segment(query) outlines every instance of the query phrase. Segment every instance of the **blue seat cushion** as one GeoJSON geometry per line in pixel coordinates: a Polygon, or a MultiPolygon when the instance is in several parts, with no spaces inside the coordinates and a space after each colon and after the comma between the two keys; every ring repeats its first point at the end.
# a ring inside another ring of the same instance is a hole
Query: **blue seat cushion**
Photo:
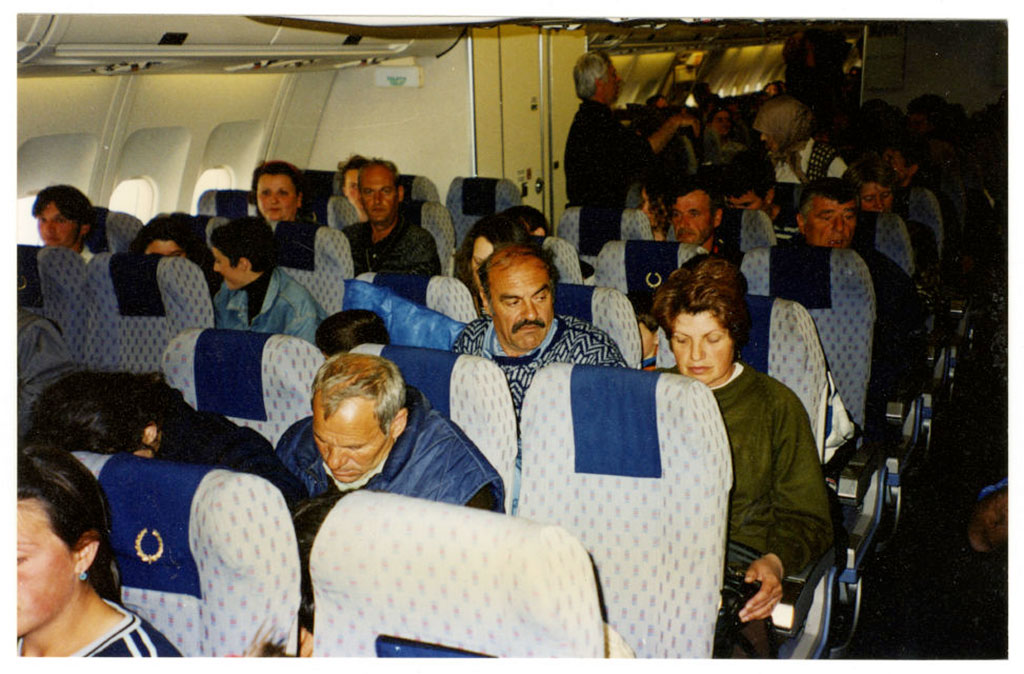
{"type": "Polygon", "coordinates": [[[196,342],[194,358],[194,375],[197,409],[237,418],[262,421],[268,420],[262,386],[262,357],[264,346],[272,334],[237,330],[207,329],[200,334],[196,342]]]}
{"type": "Polygon", "coordinates": [[[111,256],[109,263],[109,271],[118,304],[119,312],[122,316],[165,316],[165,311],[157,279],[157,268],[163,257],[158,255],[139,255],[127,253],[118,253],[111,256]]]}

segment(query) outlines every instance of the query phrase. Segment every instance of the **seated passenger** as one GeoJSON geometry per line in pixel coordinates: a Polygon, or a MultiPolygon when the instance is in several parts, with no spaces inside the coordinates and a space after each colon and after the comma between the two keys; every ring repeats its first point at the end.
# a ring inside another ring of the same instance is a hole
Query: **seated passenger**
{"type": "Polygon", "coordinates": [[[342,230],[349,241],[356,276],[369,271],[401,274],[440,275],[441,267],[434,238],[427,230],[406,220],[400,212],[399,204],[404,199],[404,188],[397,184],[399,172],[394,163],[380,159],[372,159],[359,169],[359,187],[363,208],[367,215],[367,221],[349,225],[342,230]]]}
{"type": "Polygon", "coordinates": [[[109,541],[109,517],[99,483],[86,467],[68,452],[43,445],[30,445],[19,450],[17,465],[18,500],[17,509],[17,649],[20,656],[143,657],[181,657],[177,649],[149,623],[122,607],[116,565],[109,541]]]}
{"type": "Polygon", "coordinates": [[[209,288],[212,298],[221,286],[222,277],[213,270],[214,263],[213,256],[206,244],[194,231],[190,224],[191,216],[183,213],[156,216],[142,228],[131,243],[129,251],[136,254],[156,254],[164,256],[184,257],[200,267],[209,288]]]}
{"type": "Polygon", "coordinates": [[[314,342],[316,329],[326,314],[307,289],[276,266],[277,244],[270,226],[259,218],[249,217],[234,220],[214,230],[209,238],[214,258],[214,269],[225,281],[213,299],[216,328],[287,334],[314,342]]]}
{"type": "Polygon", "coordinates": [[[824,177],[841,177],[847,167],[835,147],[812,138],[813,114],[810,108],[796,98],[786,93],[772,97],[763,103],[755,119],[753,126],[761,135],[775,170],[775,181],[779,183],[805,183],[824,177]]]}
{"type": "Polygon", "coordinates": [[[508,208],[500,213],[520,223],[525,229],[530,236],[544,237],[548,236],[549,225],[543,213],[534,207],[527,205],[521,205],[508,208]]]}
{"type": "Polygon", "coordinates": [[[676,241],[700,246],[713,255],[719,256],[738,264],[742,257],[738,242],[730,243],[717,236],[717,230],[721,223],[723,215],[722,200],[719,189],[709,171],[703,170],[695,176],[676,181],[666,189],[666,200],[669,210],[670,221],[676,241]]]}
{"type": "Polygon", "coordinates": [[[253,172],[250,199],[256,203],[259,214],[268,222],[307,220],[313,220],[314,216],[303,209],[303,196],[305,189],[305,181],[302,171],[288,162],[280,161],[268,161],[258,166],[253,172]]]}
{"type": "Polygon", "coordinates": [[[50,320],[19,306],[17,322],[17,350],[18,438],[23,437],[29,428],[31,410],[41,393],[50,385],[79,368],[71,354],[59,328],[50,320]]]}
{"type": "Polygon", "coordinates": [[[481,294],[478,271],[482,263],[494,250],[495,246],[511,243],[527,243],[529,237],[523,226],[512,217],[500,213],[482,217],[473,224],[454,255],[454,274],[470,291],[478,315],[482,315],[485,306],[481,294]]]}
{"type": "Polygon", "coordinates": [[[719,165],[731,163],[735,155],[745,150],[743,144],[733,138],[733,128],[732,113],[719,98],[713,102],[709,111],[706,116],[706,122],[703,135],[703,152],[704,164],[719,165]]]}
{"type": "Polygon", "coordinates": [[[653,312],[669,337],[678,372],[701,381],[712,389],[721,411],[731,447],[734,478],[730,500],[728,538],[757,550],[762,555],[747,567],[745,582],[761,582],[761,587],[738,614],[741,622],[759,621],[743,632],[755,645],[767,646],[767,619],[782,597],[782,580],[787,572],[797,572],[826,552],[832,543],[833,533],[825,485],[809,420],[801,401],[786,386],[737,360],[749,334],[750,320],[744,299],[745,281],[737,268],[723,259],[699,256],[677,270],[656,290],[653,312]]]}
{"type": "Polygon", "coordinates": [[[366,343],[387,345],[391,342],[383,319],[373,311],[362,309],[352,309],[338,312],[325,319],[316,330],[316,345],[327,358],[339,353],[347,352],[356,346],[366,343]]]}
{"type": "Polygon", "coordinates": [[[616,344],[605,332],[572,316],[554,316],[554,296],[559,274],[549,253],[534,244],[507,244],[499,247],[483,261],[478,271],[485,315],[467,325],[452,348],[453,352],[470,354],[494,360],[506,375],[518,419],[525,393],[535,373],[543,366],[553,362],[628,367],[616,344]]]}
{"type": "Polygon", "coordinates": [[[302,484],[282,465],[269,441],[253,429],[239,426],[219,414],[197,411],[186,403],[181,393],[167,384],[159,373],[140,373],[80,371],[66,376],[45,390],[33,408],[28,438],[70,451],[86,451],[104,454],[124,453],[176,462],[218,466],[263,477],[276,486],[290,506],[305,496],[302,484]]]}
{"type": "Polygon", "coordinates": [[[95,212],[88,198],[75,187],[68,185],[57,185],[45,188],[37,195],[32,208],[32,215],[36,218],[40,237],[44,245],[69,248],[80,254],[87,263],[94,254],[83,244],[96,218],[95,212]]]}
{"type": "Polygon", "coordinates": [[[395,363],[367,354],[337,354],[326,361],[319,370],[313,383],[312,416],[296,422],[279,440],[277,454],[292,473],[302,481],[309,497],[335,489],[345,492],[363,488],[503,512],[504,486],[496,470],[457,426],[430,406],[429,402],[417,389],[406,385],[395,363]]]}
{"type": "Polygon", "coordinates": [[[648,218],[652,232],[653,240],[660,241],[666,241],[669,224],[669,216],[665,193],[667,191],[663,180],[649,176],[641,188],[641,203],[639,208],[648,218]]]}
{"type": "Polygon", "coordinates": [[[359,189],[358,176],[360,169],[370,161],[366,158],[357,154],[353,154],[348,159],[343,162],[339,162],[338,169],[342,174],[343,188],[343,194],[347,199],[355,208],[359,217],[359,222],[367,222],[367,216],[362,203],[359,189]]]}
{"type": "Polygon", "coordinates": [[[313,653],[313,637],[315,617],[315,601],[309,565],[313,545],[326,517],[345,493],[335,489],[331,489],[319,495],[302,501],[295,510],[293,516],[293,523],[299,550],[301,597],[297,617],[299,628],[299,644],[298,653],[299,657],[311,657],[313,653]]]}
{"type": "Polygon", "coordinates": [[[744,210],[760,210],[768,215],[773,224],[777,239],[781,242],[787,242],[798,233],[795,207],[786,211],[778,204],[774,202],[775,192],[775,173],[769,161],[757,152],[747,151],[737,155],[724,174],[724,190],[727,207],[744,210]]]}

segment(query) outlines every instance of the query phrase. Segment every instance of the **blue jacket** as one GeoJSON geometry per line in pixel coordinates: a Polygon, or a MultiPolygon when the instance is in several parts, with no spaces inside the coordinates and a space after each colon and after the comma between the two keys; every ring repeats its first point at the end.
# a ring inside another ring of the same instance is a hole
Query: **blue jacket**
{"type": "MultiPolygon", "coordinates": [[[[406,406],[408,417],[406,428],[390,450],[382,470],[365,485],[366,489],[406,495],[441,502],[464,505],[485,487],[490,486],[496,511],[503,512],[504,490],[500,476],[478,449],[455,424],[432,408],[426,398],[415,388],[406,385],[406,406]]],[[[310,497],[321,494],[334,486],[332,478],[324,467],[323,459],[313,439],[311,416],[294,423],[280,439],[276,451],[283,464],[305,484],[310,497]]]]}
{"type": "Polygon", "coordinates": [[[276,266],[272,274],[260,312],[250,324],[248,317],[248,298],[245,289],[232,290],[223,284],[214,298],[215,324],[217,328],[254,331],[266,333],[294,335],[315,344],[316,329],[327,315],[307,289],[276,266]]]}

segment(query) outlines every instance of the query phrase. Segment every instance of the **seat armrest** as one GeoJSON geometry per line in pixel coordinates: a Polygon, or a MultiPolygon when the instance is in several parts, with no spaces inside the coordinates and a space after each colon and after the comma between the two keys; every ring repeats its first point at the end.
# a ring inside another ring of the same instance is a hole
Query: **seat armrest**
{"type": "Polygon", "coordinates": [[[854,505],[861,502],[868,489],[872,477],[878,467],[878,444],[865,442],[855,451],[846,464],[842,467],[837,484],[837,491],[841,504],[854,505]]]}
{"type": "Polygon", "coordinates": [[[797,573],[787,576],[783,581],[783,598],[772,612],[772,620],[777,634],[785,638],[791,638],[797,636],[803,627],[813,602],[816,588],[821,580],[834,565],[834,550],[831,545],[822,557],[810,563],[797,573]]]}

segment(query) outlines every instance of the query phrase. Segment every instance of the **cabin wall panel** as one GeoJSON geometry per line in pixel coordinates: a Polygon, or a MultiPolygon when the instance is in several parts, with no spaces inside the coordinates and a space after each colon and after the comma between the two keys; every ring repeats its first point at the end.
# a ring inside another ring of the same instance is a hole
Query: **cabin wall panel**
{"type": "Polygon", "coordinates": [[[382,157],[394,161],[402,173],[425,175],[437,185],[442,202],[453,177],[470,175],[472,167],[472,126],[470,118],[470,85],[465,42],[461,42],[441,58],[416,58],[414,64],[422,69],[422,87],[382,88],[374,85],[374,71],[377,66],[346,68],[338,71],[322,117],[308,166],[322,170],[336,169],[338,162],[355,153],[370,157],[382,157]]]}
{"type": "Polygon", "coordinates": [[[266,158],[284,160],[303,168],[314,168],[335,169],[337,164],[324,166],[314,165],[311,160],[317,141],[323,112],[327,108],[335,76],[332,70],[289,74],[290,80],[281,100],[281,114],[273,125],[272,135],[269,140],[266,158]]]}

